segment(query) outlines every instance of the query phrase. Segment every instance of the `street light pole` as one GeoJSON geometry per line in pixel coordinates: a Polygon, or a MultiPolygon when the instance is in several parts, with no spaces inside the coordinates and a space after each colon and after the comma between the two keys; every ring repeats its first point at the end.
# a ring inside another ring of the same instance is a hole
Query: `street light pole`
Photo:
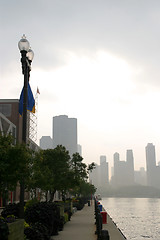
{"type": "Polygon", "coordinates": [[[30,49],[30,45],[28,41],[25,36],[26,35],[23,35],[21,40],[19,41],[18,46],[21,53],[22,72],[22,73],[24,76],[24,80],[23,97],[23,120],[22,135],[22,139],[23,143],[27,144],[27,111],[28,93],[28,87],[29,77],[31,69],[31,63],[33,59],[34,55],[33,51],[30,49]]]}
{"type": "Polygon", "coordinates": [[[27,141],[27,110],[28,94],[28,68],[26,60],[26,53],[25,51],[21,51],[22,59],[21,57],[22,67],[24,70],[23,72],[24,76],[24,80],[23,97],[23,121],[22,136],[22,140],[26,145],[27,141]]]}
{"type": "MultiPolygon", "coordinates": [[[[24,78],[23,97],[23,116],[22,135],[22,142],[25,144],[27,144],[28,131],[27,124],[27,113],[28,95],[28,87],[29,77],[31,69],[31,63],[34,55],[32,50],[30,49],[30,45],[28,41],[25,36],[24,34],[18,44],[18,46],[21,54],[22,72],[23,76],[24,74],[24,78]]],[[[24,200],[25,186],[24,177],[20,182],[20,218],[24,218],[24,200]]]]}

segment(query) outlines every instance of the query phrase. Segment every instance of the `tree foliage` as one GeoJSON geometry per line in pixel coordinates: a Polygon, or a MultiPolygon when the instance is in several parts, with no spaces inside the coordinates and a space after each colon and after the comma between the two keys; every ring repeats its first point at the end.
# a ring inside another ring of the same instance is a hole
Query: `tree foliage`
{"type": "Polygon", "coordinates": [[[87,166],[83,161],[83,158],[77,153],[73,154],[71,159],[69,153],[63,145],[59,145],[54,149],[40,150],[36,152],[31,151],[27,145],[23,144],[12,145],[13,140],[11,136],[0,136],[0,193],[2,194],[6,191],[13,191],[18,183],[22,184],[25,189],[34,191],[35,193],[37,188],[41,189],[44,192],[50,192],[50,201],[52,201],[55,193],[57,191],[64,193],[71,190],[78,194],[82,194],[86,191],[94,191],[87,181],[88,176],[88,172],[94,168],[94,162],[87,166]]]}
{"type": "Polygon", "coordinates": [[[55,149],[51,149],[43,150],[36,154],[34,163],[33,168],[33,173],[32,182],[35,186],[40,188],[44,191],[49,191],[51,195],[52,196],[50,200],[52,200],[54,195],[56,191],[62,191],[67,189],[70,185],[70,174],[69,163],[70,157],[68,151],[62,145],[58,145],[55,149]]]}
{"type": "Polygon", "coordinates": [[[0,135],[0,192],[3,193],[4,193],[9,185],[12,185],[12,182],[10,180],[10,173],[12,173],[12,167],[11,167],[9,155],[11,147],[12,147],[12,137],[10,135],[6,136],[6,135],[4,136],[0,135]]]}

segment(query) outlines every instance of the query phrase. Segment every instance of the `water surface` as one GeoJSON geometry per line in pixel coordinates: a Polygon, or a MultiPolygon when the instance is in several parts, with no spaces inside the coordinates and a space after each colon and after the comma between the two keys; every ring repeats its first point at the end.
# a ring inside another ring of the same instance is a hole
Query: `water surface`
{"type": "Polygon", "coordinates": [[[146,240],[144,239],[160,240],[160,199],[156,198],[102,198],[101,202],[103,206],[113,220],[121,230],[128,240],[146,240]]]}

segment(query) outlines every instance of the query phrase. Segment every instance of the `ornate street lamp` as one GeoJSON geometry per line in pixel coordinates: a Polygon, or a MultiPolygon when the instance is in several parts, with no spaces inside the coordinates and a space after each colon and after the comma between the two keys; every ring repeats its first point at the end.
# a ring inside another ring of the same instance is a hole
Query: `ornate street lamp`
{"type": "MultiPolygon", "coordinates": [[[[24,74],[24,78],[23,97],[23,118],[22,135],[22,139],[23,143],[27,143],[27,121],[27,112],[28,94],[28,84],[30,75],[31,67],[31,63],[33,59],[34,55],[33,51],[31,50],[30,45],[24,34],[18,44],[18,46],[21,54],[22,72],[23,76],[24,74]]],[[[22,179],[20,183],[20,218],[24,218],[24,198],[25,186],[24,179],[22,179]]]]}
{"type": "Polygon", "coordinates": [[[25,143],[27,143],[27,110],[28,92],[28,85],[30,74],[31,69],[31,65],[34,55],[33,51],[31,50],[30,45],[25,35],[23,35],[21,40],[19,41],[18,46],[21,54],[22,72],[23,76],[24,74],[24,80],[23,97],[23,119],[22,136],[22,141],[25,143]]]}

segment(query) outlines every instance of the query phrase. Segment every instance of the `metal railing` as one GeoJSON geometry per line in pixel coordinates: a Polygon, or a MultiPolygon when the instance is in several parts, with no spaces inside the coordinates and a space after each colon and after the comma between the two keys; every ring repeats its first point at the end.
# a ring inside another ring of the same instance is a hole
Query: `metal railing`
{"type": "Polygon", "coordinates": [[[95,198],[95,219],[96,229],[95,233],[97,236],[97,240],[110,240],[109,234],[107,230],[103,230],[102,228],[103,228],[102,220],[102,216],[100,212],[100,210],[98,206],[98,204],[95,198]]]}

